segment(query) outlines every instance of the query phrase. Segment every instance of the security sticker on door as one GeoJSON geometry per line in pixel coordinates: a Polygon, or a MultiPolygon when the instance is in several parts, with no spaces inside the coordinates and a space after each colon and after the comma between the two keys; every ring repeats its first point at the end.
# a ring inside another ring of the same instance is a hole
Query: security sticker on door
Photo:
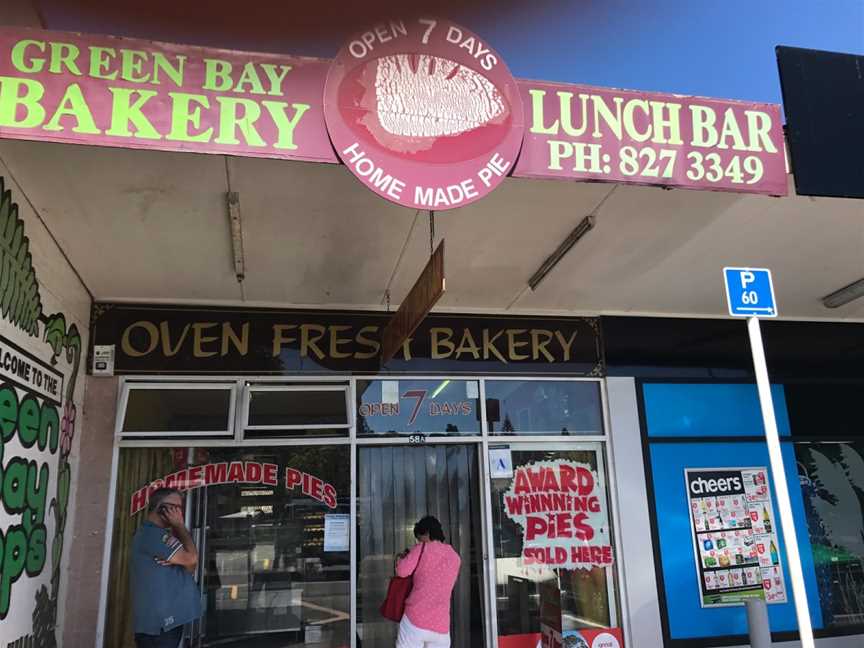
{"type": "Polygon", "coordinates": [[[729,314],[734,317],[774,317],[778,315],[774,293],[771,271],[765,268],[727,267],[723,269],[729,314]]]}
{"type": "Polygon", "coordinates": [[[493,479],[511,479],[513,475],[512,455],[509,446],[503,447],[493,447],[489,449],[490,472],[493,479]]]}

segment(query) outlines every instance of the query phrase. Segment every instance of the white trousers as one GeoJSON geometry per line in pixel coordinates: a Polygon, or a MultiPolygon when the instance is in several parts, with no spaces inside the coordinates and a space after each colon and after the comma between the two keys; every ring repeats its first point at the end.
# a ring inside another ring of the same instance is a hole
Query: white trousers
{"type": "Polygon", "coordinates": [[[451,642],[449,634],[442,634],[418,628],[411,623],[407,616],[403,616],[399,626],[396,648],[450,648],[451,642]]]}

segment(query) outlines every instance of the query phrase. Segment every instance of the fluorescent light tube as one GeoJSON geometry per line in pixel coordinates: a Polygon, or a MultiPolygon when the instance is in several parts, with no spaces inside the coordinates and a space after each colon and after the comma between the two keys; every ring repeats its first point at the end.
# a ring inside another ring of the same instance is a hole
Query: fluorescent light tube
{"type": "Polygon", "coordinates": [[[238,282],[242,282],[245,278],[245,259],[243,245],[242,220],[239,201],[239,193],[235,192],[228,192],[226,197],[229,213],[229,219],[231,232],[232,252],[235,274],[238,282]]]}
{"type": "Polygon", "coordinates": [[[445,380],[432,392],[431,398],[434,399],[450,384],[450,380],[445,380]]]}
{"type": "Polygon", "coordinates": [[[540,267],[529,280],[528,283],[533,292],[545,277],[558,263],[575,244],[589,231],[595,226],[595,215],[589,215],[584,218],[580,222],[558,247],[543,263],[540,267]]]}
{"type": "Polygon", "coordinates": [[[828,308],[837,308],[864,296],[864,277],[822,298],[823,305],[828,308]]]}

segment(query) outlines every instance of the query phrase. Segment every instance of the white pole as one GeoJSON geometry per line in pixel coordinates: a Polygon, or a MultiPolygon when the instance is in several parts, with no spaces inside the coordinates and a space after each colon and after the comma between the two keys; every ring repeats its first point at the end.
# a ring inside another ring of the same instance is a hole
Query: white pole
{"type": "Polygon", "coordinates": [[[762,339],[759,319],[751,316],[748,320],[748,329],[767,444],[770,460],[771,471],[774,481],[782,530],[785,541],[794,600],[802,648],[814,648],[814,641],[804,581],[791,504],[776,421],[762,339]]]}

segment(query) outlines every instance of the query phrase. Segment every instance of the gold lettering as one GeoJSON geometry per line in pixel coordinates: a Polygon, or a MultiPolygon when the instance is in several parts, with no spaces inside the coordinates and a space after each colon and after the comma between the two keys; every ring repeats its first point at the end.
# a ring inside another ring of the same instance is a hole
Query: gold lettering
{"type": "Polygon", "coordinates": [[[483,328],[482,334],[483,360],[489,360],[494,355],[501,362],[506,364],[508,361],[495,346],[495,341],[504,334],[503,330],[491,337],[490,338],[489,329],[483,328]]]}
{"type": "Polygon", "coordinates": [[[652,101],[651,104],[652,108],[654,137],[651,142],[663,144],[680,145],[684,143],[681,138],[680,119],[681,104],[652,101]],[[668,116],[664,118],[664,110],[668,110],[668,116]]]}
{"type": "Polygon", "coordinates": [[[480,348],[476,343],[469,329],[465,328],[463,331],[463,335],[459,345],[456,349],[455,354],[456,359],[459,359],[463,353],[470,353],[476,361],[480,359],[480,348]]]}
{"type": "Polygon", "coordinates": [[[412,359],[411,348],[411,343],[413,342],[413,338],[409,338],[405,340],[402,346],[403,357],[406,361],[410,361],[412,359]]]}
{"type": "Polygon", "coordinates": [[[374,358],[380,353],[380,343],[376,340],[366,336],[366,334],[376,334],[380,330],[378,326],[371,325],[361,328],[358,332],[356,338],[357,345],[371,349],[369,351],[359,352],[359,351],[354,354],[355,359],[362,360],[374,358]]]}
{"type": "Polygon", "coordinates": [[[580,137],[587,131],[587,119],[589,95],[583,93],[579,95],[580,105],[580,112],[582,119],[581,123],[578,127],[574,127],[572,121],[572,100],[573,94],[569,92],[558,91],[561,120],[561,125],[564,131],[572,137],[580,137]]]}
{"type": "Polygon", "coordinates": [[[301,357],[308,357],[309,349],[320,360],[324,359],[325,355],[316,344],[324,337],[326,330],[324,326],[317,324],[302,324],[300,327],[301,338],[300,345],[300,353],[301,357]],[[318,334],[314,337],[311,335],[313,332],[318,334]]]}
{"type": "Polygon", "coordinates": [[[145,356],[153,352],[159,344],[159,330],[153,322],[143,321],[134,322],[124,330],[121,341],[121,348],[124,354],[130,357],[140,357],[145,356]],[[148,345],[144,351],[136,349],[132,346],[131,339],[132,331],[137,328],[142,329],[149,337],[148,345]]]}
{"type": "Polygon", "coordinates": [[[569,338],[565,339],[561,332],[556,330],[555,335],[561,345],[564,353],[563,357],[563,361],[566,362],[570,361],[571,351],[572,345],[577,335],[577,331],[574,331],[569,338]]]}
{"type": "Polygon", "coordinates": [[[237,336],[230,322],[223,322],[222,329],[222,335],[221,356],[223,357],[227,355],[229,351],[229,342],[233,344],[240,355],[244,356],[248,354],[249,335],[250,323],[244,322],[241,327],[241,337],[237,336]]]}
{"type": "Polygon", "coordinates": [[[747,127],[749,135],[749,143],[748,150],[756,152],[763,150],[770,153],[776,153],[778,150],[771,139],[770,132],[772,125],[772,119],[770,115],[764,112],[758,111],[744,111],[747,118],[747,127]]]}
{"type": "Polygon", "coordinates": [[[731,140],[733,150],[747,150],[743,136],[738,125],[734,110],[730,107],[725,111],[723,125],[721,131],[717,148],[722,149],[730,148],[727,140],[731,140]]]}
{"type": "Polygon", "coordinates": [[[644,132],[640,132],[637,127],[634,112],[638,107],[643,112],[645,119],[642,121],[647,121],[651,112],[648,100],[634,99],[624,103],[622,119],[623,117],[624,129],[632,139],[638,142],[644,142],[651,138],[652,133],[652,129],[650,125],[646,128],[644,132]]]}
{"type": "Polygon", "coordinates": [[[455,346],[451,340],[453,335],[452,329],[439,327],[434,327],[430,329],[431,345],[431,359],[444,359],[449,357],[455,352],[455,346]],[[438,349],[442,346],[447,350],[446,354],[438,349]]]}
{"type": "Polygon", "coordinates": [[[528,331],[525,329],[507,329],[506,331],[508,342],[508,355],[510,359],[514,361],[519,360],[524,360],[529,358],[529,354],[517,353],[516,348],[528,346],[529,342],[525,341],[517,342],[515,339],[517,335],[522,335],[528,331]]]}
{"type": "Polygon", "coordinates": [[[711,107],[700,105],[691,105],[690,108],[692,124],[692,132],[691,145],[696,147],[705,148],[709,148],[715,146],[719,138],[715,125],[716,121],[716,113],[711,107]]]}
{"type": "Polygon", "coordinates": [[[213,328],[219,325],[214,322],[197,322],[192,325],[193,331],[193,357],[211,357],[217,355],[218,351],[205,351],[202,345],[220,340],[218,336],[207,336],[203,335],[203,330],[213,328]]]}
{"type": "Polygon", "coordinates": [[[615,112],[613,112],[605,101],[604,98],[598,95],[592,95],[591,98],[593,103],[594,113],[594,125],[593,137],[598,138],[603,137],[603,133],[600,129],[601,122],[604,122],[616,137],[618,140],[622,139],[622,110],[623,98],[619,97],[613,97],[612,100],[615,106],[615,112]]]}
{"type": "Polygon", "coordinates": [[[338,346],[352,343],[352,338],[340,338],[338,333],[345,331],[349,331],[352,327],[348,325],[332,325],[329,327],[330,337],[330,344],[329,349],[331,358],[349,358],[353,354],[346,352],[340,351],[338,346]]]}
{"type": "Polygon", "coordinates": [[[529,92],[532,102],[532,112],[533,120],[530,132],[540,134],[557,134],[559,121],[557,119],[552,125],[547,127],[544,122],[544,98],[546,94],[546,90],[530,89],[529,92]]]}
{"type": "Polygon", "coordinates": [[[276,357],[280,355],[282,346],[297,341],[297,337],[285,335],[287,332],[297,328],[296,325],[275,324],[273,327],[273,335],[272,356],[276,357]]]}
{"type": "Polygon", "coordinates": [[[190,327],[189,323],[185,325],[179,340],[173,350],[171,347],[171,338],[169,324],[166,320],[160,323],[160,329],[162,340],[163,354],[167,357],[171,357],[177,354],[182,346],[188,334],[190,327]]]}
{"type": "Polygon", "coordinates": [[[532,344],[532,359],[537,361],[542,353],[549,363],[554,362],[554,357],[547,349],[548,344],[552,341],[553,337],[552,331],[541,329],[531,329],[530,333],[532,344]]]}

